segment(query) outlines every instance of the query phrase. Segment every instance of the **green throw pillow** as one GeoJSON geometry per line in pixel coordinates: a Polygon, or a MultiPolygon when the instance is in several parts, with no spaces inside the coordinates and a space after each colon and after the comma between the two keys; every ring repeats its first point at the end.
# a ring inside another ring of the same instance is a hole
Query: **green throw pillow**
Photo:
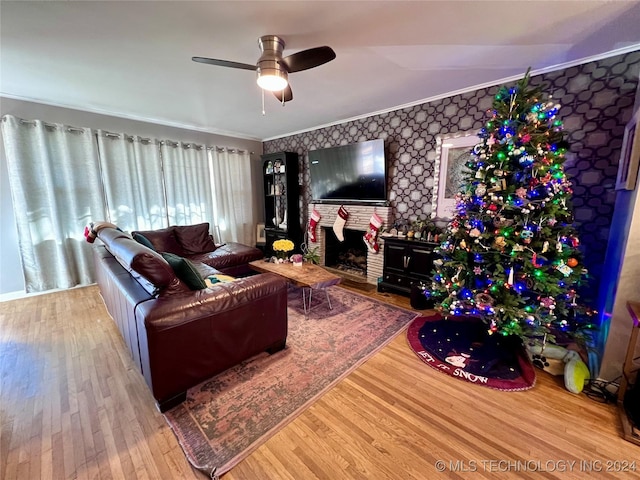
{"type": "Polygon", "coordinates": [[[154,247],[150,241],[143,235],[138,233],[133,233],[132,237],[135,240],[139,243],[148,248],[154,251],[156,251],[154,247]]]}
{"type": "Polygon", "coordinates": [[[207,288],[207,286],[194,265],[187,259],[171,253],[165,252],[160,253],[173,269],[177,276],[182,281],[192,290],[198,290],[207,288]]]}

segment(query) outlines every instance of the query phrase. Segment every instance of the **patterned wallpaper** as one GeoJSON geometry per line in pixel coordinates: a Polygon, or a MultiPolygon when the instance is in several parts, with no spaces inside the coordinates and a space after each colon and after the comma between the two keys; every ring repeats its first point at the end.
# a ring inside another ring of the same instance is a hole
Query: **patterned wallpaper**
{"type": "MultiPolygon", "coordinates": [[[[571,147],[565,165],[566,171],[574,185],[573,207],[585,263],[592,277],[588,290],[582,292],[583,300],[595,307],[615,200],[615,184],[624,128],[632,114],[640,67],[640,50],[533,77],[532,85],[546,84],[545,91],[562,105],[559,116],[563,121],[571,147]]],[[[436,136],[480,130],[485,120],[498,86],[461,94],[427,103],[291,136],[264,142],[264,153],[291,151],[299,153],[303,180],[301,213],[304,225],[311,197],[309,184],[308,151],[380,138],[384,139],[387,158],[389,199],[395,221],[409,221],[430,216],[436,156],[436,136]]]]}

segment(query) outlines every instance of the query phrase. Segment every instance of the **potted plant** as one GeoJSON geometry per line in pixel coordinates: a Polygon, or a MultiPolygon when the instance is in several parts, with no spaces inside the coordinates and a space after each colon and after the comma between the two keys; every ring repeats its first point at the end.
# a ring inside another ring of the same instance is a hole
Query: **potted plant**
{"type": "Polygon", "coordinates": [[[315,247],[311,249],[304,253],[303,257],[305,261],[316,265],[320,263],[320,260],[319,247],[315,247]]]}

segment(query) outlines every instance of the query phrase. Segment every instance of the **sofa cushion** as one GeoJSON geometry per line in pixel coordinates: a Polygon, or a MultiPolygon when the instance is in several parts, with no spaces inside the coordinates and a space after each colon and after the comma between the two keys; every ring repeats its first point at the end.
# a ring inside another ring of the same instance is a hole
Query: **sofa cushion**
{"type": "Polygon", "coordinates": [[[135,241],[129,237],[120,238],[110,241],[100,231],[98,235],[100,239],[104,241],[106,247],[122,266],[130,272],[134,277],[141,276],[156,287],[158,291],[170,287],[176,287],[177,279],[176,275],[171,267],[159,254],[135,241]]]}
{"type": "Polygon", "coordinates": [[[239,243],[229,242],[219,247],[213,252],[201,254],[190,255],[189,259],[195,262],[200,262],[205,263],[212,267],[224,272],[226,270],[241,265],[245,265],[252,261],[264,258],[263,252],[256,248],[247,246],[239,243]]]}
{"type": "Polygon", "coordinates": [[[152,250],[156,251],[152,243],[143,235],[135,231],[132,235],[133,239],[135,240],[142,245],[143,245],[152,250]]]}
{"type": "Polygon", "coordinates": [[[199,273],[200,277],[204,279],[210,276],[220,274],[220,271],[204,263],[200,262],[196,262],[189,259],[193,265],[199,273]]]}
{"type": "Polygon", "coordinates": [[[182,256],[184,253],[175,235],[175,228],[174,226],[163,229],[148,231],[142,231],[132,232],[135,233],[140,234],[150,241],[154,248],[158,252],[167,252],[182,256]]]}
{"type": "Polygon", "coordinates": [[[216,249],[216,247],[209,233],[209,223],[201,223],[201,224],[185,226],[175,226],[174,229],[175,235],[185,255],[197,254],[201,253],[212,252],[216,249]]]}
{"type": "Polygon", "coordinates": [[[169,264],[173,269],[176,275],[192,290],[199,290],[207,288],[206,284],[197,269],[189,260],[174,254],[166,252],[163,252],[161,255],[169,264]]]}
{"type": "Polygon", "coordinates": [[[118,229],[112,228],[103,228],[97,233],[97,237],[106,245],[107,245],[119,238],[132,238],[129,234],[118,229]]]}

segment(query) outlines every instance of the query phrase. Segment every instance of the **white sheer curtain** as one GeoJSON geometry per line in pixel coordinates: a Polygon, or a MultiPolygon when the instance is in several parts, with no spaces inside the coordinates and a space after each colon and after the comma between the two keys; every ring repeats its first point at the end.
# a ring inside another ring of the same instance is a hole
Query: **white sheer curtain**
{"type": "Polygon", "coordinates": [[[27,122],[7,114],[2,120],[2,130],[20,245],[21,254],[27,293],[92,283],[94,270],[90,245],[85,240],[83,234],[84,227],[92,220],[106,218],[106,213],[95,138],[90,129],[70,127],[60,124],[48,124],[38,120],[27,122]]]}
{"type": "Polygon", "coordinates": [[[163,141],[161,147],[162,161],[165,181],[166,197],[168,209],[168,220],[170,225],[185,225],[209,222],[210,226],[214,226],[214,209],[211,178],[211,172],[206,148],[199,145],[177,142],[163,141]]]}
{"type": "Polygon", "coordinates": [[[102,171],[110,221],[126,231],[141,230],[150,230],[168,227],[160,152],[156,140],[111,133],[98,130],[98,143],[100,151],[100,164],[102,171]]]}
{"type": "Polygon", "coordinates": [[[255,245],[256,240],[254,202],[251,174],[252,170],[249,153],[226,149],[215,148],[209,151],[212,164],[215,206],[215,224],[221,238],[215,241],[232,242],[238,242],[247,245],[255,245]]]}

